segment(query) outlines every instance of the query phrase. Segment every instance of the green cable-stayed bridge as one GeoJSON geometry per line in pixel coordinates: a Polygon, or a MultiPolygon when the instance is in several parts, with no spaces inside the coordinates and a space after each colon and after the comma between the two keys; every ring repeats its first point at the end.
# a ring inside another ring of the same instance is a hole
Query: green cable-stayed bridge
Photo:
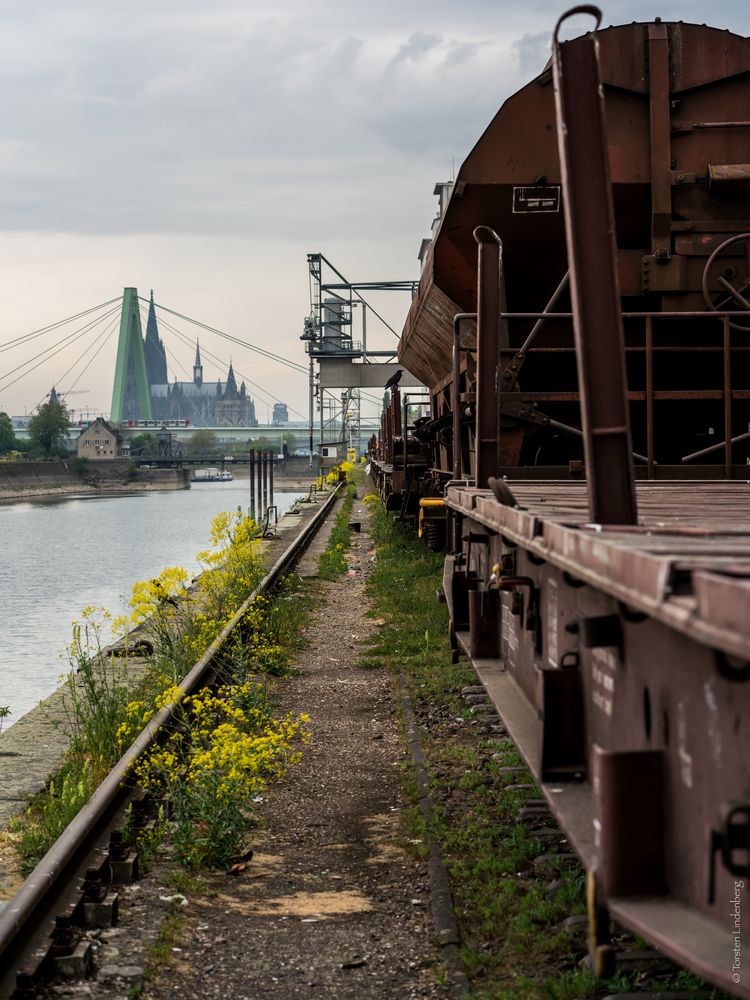
{"type": "Polygon", "coordinates": [[[115,423],[181,419],[199,426],[256,424],[254,409],[256,399],[265,406],[292,410],[294,420],[306,418],[249,377],[198,342],[199,336],[219,339],[278,363],[297,375],[307,376],[307,368],[257,345],[154,302],[153,291],[149,299],[140,297],[136,288],[125,288],[121,297],[115,298],[0,344],[0,395],[33,375],[37,385],[40,371],[52,371],[48,382],[53,391],[26,403],[25,410],[31,413],[48,398],[66,400],[69,396],[89,390],[80,387],[84,376],[117,333],[117,341],[109,416],[115,423]],[[213,383],[204,379],[201,353],[216,366],[220,377],[213,383]],[[196,352],[192,372],[187,372],[180,359],[184,347],[196,352]],[[160,326],[168,330],[172,348],[161,339],[160,326]],[[160,309],[158,326],[155,309],[160,309]]]}

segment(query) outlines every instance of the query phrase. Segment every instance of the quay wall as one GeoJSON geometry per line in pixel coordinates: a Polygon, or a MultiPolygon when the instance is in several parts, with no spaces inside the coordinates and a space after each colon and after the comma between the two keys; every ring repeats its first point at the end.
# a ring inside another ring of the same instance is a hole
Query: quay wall
{"type": "Polygon", "coordinates": [[[79,494],[110,494],[157,490],[184,489],[190,486],[189,472],[184,469],[141,469],[135,478],[131,478],[130,463],[126,459],[106,462],[88,462],[81,466],[73,459],[60,461],[0,462],[0,500],[24,499],[28,497],[79,494]]]}

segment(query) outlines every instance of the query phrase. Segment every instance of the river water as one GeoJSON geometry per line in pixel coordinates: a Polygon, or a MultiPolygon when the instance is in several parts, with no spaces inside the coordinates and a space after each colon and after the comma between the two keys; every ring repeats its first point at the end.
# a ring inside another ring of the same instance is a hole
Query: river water
{"type": "MultiPolygon", "coordinates": [[[[124,611],[134,582],[154,577],[166,566],[184,566],[192,576],[198,568],[196,553],[209,547],[210,522],[215,513],[249,506],[247,479],[224,483],[194,484],[190,490],[156,492],[114,497],[46,498],[0,505],[0,707],[9,706],[12,714],[5,722],[5,729],[54,691],[68,666],[65,650],[71,639],[71,625],[88,605],[103,607],[117,615],[124,611]]],[[[281,517],[301,491],[277,492],[273,495],[281,517]]]]}

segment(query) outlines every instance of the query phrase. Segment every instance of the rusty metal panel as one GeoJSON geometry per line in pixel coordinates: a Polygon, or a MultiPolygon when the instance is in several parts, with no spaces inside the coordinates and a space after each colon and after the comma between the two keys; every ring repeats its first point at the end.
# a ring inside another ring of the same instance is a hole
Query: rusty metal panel
{"type": "MultiPolygon", "coordinates": [[[[429,252],[417,294],[412,302],[399,343],[398,352],[399,362],[426,385],[434,386],[447,376],[451,367],[453,317],[461,309],[435,284],[433,270],[433,257],[429,252]]],[[[465,343],[471,344],[474,338],[473,323],[467,322],[464,328],[463,337],[465,343]]]]}
{"type": "MultiPolygon", "coordinates": [[[[658,256],[663,254],[667,261],[671,256],[672,195],[671,188],[670,108],[669,53],[667,27],[662,22],[648,25],[649,81],[650,159],[651,175],[651,252],[658,256]]],[[[654,287],[652,280],[650,287],[654,287]]]]}
{"type": "Polygon", "coordinates": [[[449,487],[447,494],[447,502],[450,502],[454,509],[461,510],[472,511],[474,508],[478,499],[482,497],[491,497],[492,493],[488,490],[482,490],[474,488],[469,488],[449,487]]]}
{"type": "MultiPolygon", "coordinates": [[[[708,164],[709,185],[711,190],[719,193],[744,192],[750,191],[750,164],[708,164]]],[[[747,126],[750,128],[750,121],[747,126]]]]}
{"type": "Polygon", "coordinates": [[[672,88],[677,93],[707,86],[716,81],[745,74],[750,64],[750,39],[711,26],[678,22],[669,24],[673,57],[672,88]]]}

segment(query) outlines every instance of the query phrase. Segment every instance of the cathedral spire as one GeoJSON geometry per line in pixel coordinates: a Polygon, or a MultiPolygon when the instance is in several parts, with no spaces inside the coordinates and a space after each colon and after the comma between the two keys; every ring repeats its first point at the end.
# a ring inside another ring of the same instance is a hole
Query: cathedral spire
{"type": "Polygon", "coordinates": [[[195,385],[202,386],[203,380],[203,367],[201,362],[199,340],[196,338],[196,352],[195,361],[193,369],[193,380],[195,385]]]}
{"type": "Polygon", "coordinates": [[[237,385],[232,363],[230,359],[230,364],[227,376],[226,387],[224,394],[224,398],[235,399],[238,395],[237,385]]]}
{"type": "Polygon", "coordinates": [[[164,347],[159,335],[155,311],[154,294],[151,289],[148,312],[147,327],[144,346],[148,385],[165,385],[168,381],[166,355],[164,347]]]}

